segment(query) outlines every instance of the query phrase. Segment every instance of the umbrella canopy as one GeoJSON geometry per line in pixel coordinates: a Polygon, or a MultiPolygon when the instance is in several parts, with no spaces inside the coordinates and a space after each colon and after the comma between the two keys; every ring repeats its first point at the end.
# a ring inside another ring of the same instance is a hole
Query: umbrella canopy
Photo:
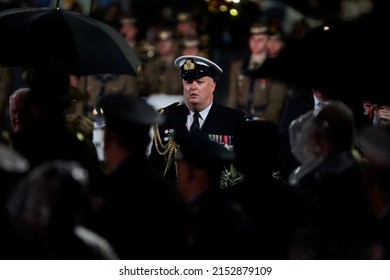
{"type": "Polygon", "coordinates": [[[19,66],[34,67],[49,62],[62,63],[70,74],[81,76],[106,73],[136,75],[141,62],[134,51],[116,29],[102,22],[75,12],[53,8],[18,8],[0,11],[0,65],[7,66],[19,66]]]}

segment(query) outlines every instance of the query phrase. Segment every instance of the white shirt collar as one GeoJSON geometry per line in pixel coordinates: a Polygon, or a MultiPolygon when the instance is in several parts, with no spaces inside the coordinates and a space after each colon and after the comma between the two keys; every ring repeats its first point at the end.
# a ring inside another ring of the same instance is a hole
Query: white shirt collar
{"type": "MultiPolygon", "coordinates": [[[[205,110],[199,112],[200,115],[202,120],[205,120],[210,110],[213,103],[210,103],[210,105],[204,109],[205,110]]],[[[190,113],[191,118],[192,117],[194,113],[194,111],[190,110],[189,109],[190,113]]]]}
{"type": "Polygon", "coordinates": [[[314,102],[314,108],[317,108],[317,104],[320,102],[322,102],[315,96],[317,95],[313,94],[314,102]]]}
{"type": "MultiPolygon", "coordinates": [[[[201,128],[203,124],[208,115],[209,112],[212,106],[213,102],[208,106],[204,109],[205,110],[199,112],[200,116],[199,120],[200,126],[201,128]]],[[[187,117],[187,127],[189,128],[192,123],[193,119],[193,116],[194,112],[190,110],[189,109],[190,113],[187,117]]]]}

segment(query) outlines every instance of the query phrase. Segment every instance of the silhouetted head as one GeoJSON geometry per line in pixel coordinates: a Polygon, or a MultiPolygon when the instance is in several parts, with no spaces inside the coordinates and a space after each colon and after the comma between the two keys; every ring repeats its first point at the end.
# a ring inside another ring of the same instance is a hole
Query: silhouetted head
{"type": "Polygon", "coordinates": [[[60,66],[46,65],[32,69],[29,75],[28,82],[31,92],[31,100],[39,109],[45,112],[57,112],[66,109],[72,102],[70,94],[70,83],[69,74],[60,66]]]}

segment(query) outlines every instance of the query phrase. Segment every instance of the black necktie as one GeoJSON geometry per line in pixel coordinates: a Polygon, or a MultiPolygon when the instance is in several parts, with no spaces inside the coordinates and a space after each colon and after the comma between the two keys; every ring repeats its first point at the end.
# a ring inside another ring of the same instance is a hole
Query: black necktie
{"type": "Polygon", "coordinates": [[[199,130],[200,125],[199,124],[199,119],[200,115],[199,112],[195,112],[193,116],[193,122],[190,128],[190,132],[198,132],[199,130]]]}

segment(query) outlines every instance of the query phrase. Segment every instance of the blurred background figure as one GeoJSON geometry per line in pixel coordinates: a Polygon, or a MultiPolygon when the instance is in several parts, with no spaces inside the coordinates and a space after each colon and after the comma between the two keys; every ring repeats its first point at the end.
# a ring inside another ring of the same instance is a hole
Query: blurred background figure
{"type": "Polygon", "coordinates": [[[343,103],[338,101],[329,101],[326,105],[318,110],[312,110],[295,120],[290,127],[290,138],[294,155],[302,163],[290,175],[288,183],[297,193],[302,204],[303,214],[302,226],[297,230],[294,238],[291,258],[324,259],[370,259],[370,248],[373,242],[373,230],[374,223],[372,211],[368,203],[366,188],[364,184],[363,168],[362,163],[353,151],[356,143],[356,131],[353,113],[351,109],[343,103]]]}
{"type": "Polygon", "coordinates": [[[136,76],[123,74],[119,75],[112,74],[108,74],[98,75],[92,75],[80,77],[78,81],[78,90],[82,93],[87,97],[85,102],[80,102],[77,106],[76,113],[86,116],[93,121],[97,121],[101,112],[97,105],[99,101],[99,99],[106,95],[116,93],[120,93],[128,95],[138,96],[139,92],[138,86],[138,80],[136,76]]]}
{"type": "Polygon", "coordinates": [[[282,113],[280,122],[278,126],[281,139],[281,155],[283,160],[283,164],[282,173],[288,177],[289,175],[300,163],[295,157],[291,151],[290,136],[289,128],[291,123],[296,119],[309,111],[320,108],[322,105],[320,104],[326,103],[330,98],[317,89],[307,89],[303,88],[296,90],[300,92],[292,96],[288,99],[282,113]]]}
{"type": "Polygon", "coordinates": [[[140,33],[139,23],[136,17],[130,16],[123,16],[120,21],[119,31],[123,36],[129,45],[133,48],[140,59],[144,62],[151,58],[155,55],[155,49],[153,45],[145,40],[140,33]]]}
{"type": "Polygon", "coordinates": [[[6,121],[7,119],[5,115],[6,109],[8,104],[8,100],[13,88],[14,78],[14,73],[11,67],[8,67],[0,66],[0,123],[1,131],[5,131],[7,130],[7,126],[6,121]]]}
{"type": "Polygon", "coordinates": [[[94,137],[95,132],[94,127],[94,123],[87,117],[82,115],[78,115],[74,113],[66,114],[66,122],[70,130],[75,133],[75,134],[80,141],[84,143],[89,150],[91,159],[92,161],[96,162],[96,165],[104,164],[104,158],[99,158],[99,153],[103,147],[100,147],[99,144],[101,144],[102,139],[95,140],[94,137]]]}
{"type": "MultiPolygon", "coordinates": [[[[186,49],[191,49],[192,51],[187,55],[199,55],[210,59],[211,55],[210,36],[206,20],[200,20],[198,16],[193,12],[187,11],[181,11],[176,14],[175,37],[180,41],[182,46],[186,49]],[[201,51],[201,53],[195,54],[195,49],[197,49],[201,51]],[[195,48],[194,46],[195,43],[198,46],[195,48]]],[[[182,52],[183,56],[187,53],[182,52]]]]}
{"type": "Polygon", "coordinates": [[[65,116],[68,109],[74,100],[70,90],[70,83],[68,74],[61,65],[45,65],[32,69],[27,81],[30,89],[31,111],[33,115],[34,122],[31,126],[13,135],[12,140],[13,147],[29,161],[32,167],[34,167],[50,160],[67,160],[76,161],[88,170],[89,178],[91,183],[94,187],[100,183],[102,174],[100,163],[96,159],[96,153],[86,138],[78,138],[76,133],[70,129],[65,116]]]}
{"type": "Polygon", "coordinates": [[[255,22],[249,30],[249,36],[248,40],[249,52],[244,58],[233,61],[230,68],[230,77],[229,90],[227,102],[227,106],[244,111],[249,119],[261,119],[271,121],[278,125],[287,95],[287,84],[277,80],[264,77],[260,77],[257,73],[268,58],[269,29],[264,23],[255,22]]]}
{"type": "Polygon", "coordinates": [[[84,139],[84,138],[90,141],[91,143],[93,140],[93,134],[94,126],[93,122],[89,119],[87,117],[75,114],[67,114],[66,116],[66,120],[71,129],[74,131],[79,139],[84,139]]]}
{"type": "Polygon", "coordinates": [[[390,106],[384,105],[386,104],[379,105],[375,103],[368,100],[363,100],[363,105],[364,115],[366,115],[370,121],[374,126],[379,126],[390,127],[390,106]]]}
{"type": "Polygon", "coordinates": [[[175,36],[180,39],[188,37],[197,36],[198,34],[197,27],[198,29],[197,23],[193,16],[190,12],[182,11],[176,14],[175,36]]]}
{"type": "Polygon", "coordinates": [[[189,227],[190,227],[188,239],[189,252],[188,259],[248,259],[252,257],[253,249],[253,237],[252,226],[247,217],[220,188],[220,180],[222,168],[233,161],[234,153],[228,150],[220,144],[212,141],[206,135],[183,132],[178,136],[178,142],[181,150],[177,153],[178,171],[178,190],[188,206],[191,214],[189,227]]]}
{"type": "Polygon", "coordinates": [[[10,194],[14,189],[19,180],[29,171],[30,165],[26,158],[25,158],[19,153],[14,150],[8,145],[0,143],[0,177],[2,181],[2,185],[0,191],[0,222],[2,226],[2,230],[0,232],[0,237],[2,248],[0,252],[0,259],[13,259],[16,250],[14,242],[10,242],[14,239],[14,233],[11,229],[7,211],[7,201],[10,194]]]}
{"type": "Polygon", "coordinates": [[[133,49],[137,50],[138,42],[138,31],[137,22],[135,18],[133,17],[123,17],[120,22],[119,32],[122,34],[126,41],[133,49]]]}
{"type": "Polygon", "coordinates": [[[390,190],[389,186],[390,176],[390,131],[388,127],[381,127],[368,125],[361,130],[358,136],[358,146],[366,161],[365,170],[365,182],[367,186],[369,202],[374,212],[376,220],[376,242],[373,252],[373,259],[383,259],[388,260],[390,257],[390,199],[390,190]]]}
{"type": "Polygon", "coordinates": [[[102,132],[103,128],[102,127],[104,122],[101,109],[98,105],[100,100],[103,96],[118,93],[131,96],[139,96],[139,81],[137,76],[124,74],[117,75],[113,74],[104,74],[102,75],[92,75],[80,77],[77,82],[77,89],[85,98],[75,104],[72,113],[86,117],[93,122],[94,130],[94,137],[93,142],[97,151],[99,161],[103,162],[104,160],[102,132]]]}
{"type": "Polygon", "coordinates": [[[157,33],[156,53],[155,57],[145,62],[142,67],[140,75],[140,91],[141,95],[146,97],[152,94],[181,95],[182,93],[182,87],[181,83],[178,83],[177,79],[180,74],[174,64],[174,60],[177,56],[179,51],[179,43],[174,36],[174,30],[168,27],[164,27],[157,33]]]}
{"type": "Polygon", "coordinates": [[[282,181],[278,173],[280,166],[279,150],[280,140],[277,127],[274,123],[266,121],[257,120],[253,121],[248,121],[237,127],[235,134],[235,142],[234,149],[236,156],[234,165],[241,175],[242,180],[227,189],[229,194],[248,216],[254,226],[255,235],[254,252],[253,259],[287,259],[292,236],[297,218],[297,202],[291,190],[286,186],[286,182],[282,181]]]}
{"type": "Polygon", "coordinates": [[[26,129],[28,129],[34,124],[35,118],[33,111],[29,88],[20,88],[13,93],[9,98],[9,107],[10,121],[12,130],[11,134],[19,133],[26,129]]]}
{"type": "Polygon", "coordinates": [[[286,43],[285,40],[282,30],[278,30],[276,27],[270,26],[269,35],[269,40],[267,45],[268,51],[268,57],[271,58],[276,58],[284,48],[286,43]]]}
{"type": "Polygon", "coordinates": [[[180,50],[182,55],[193,55],[205,57],[207,58],[207,57],[206,53],[202,51],[199,38],[195,36],[189,36],[181,39],[180,50]]]}
{"type": "Polygon", "coordinates": [[[16,259],[38,259],[69,260],[82,259],[86,260],[107,259],[119,259],[110,244],[104,239],[83,225],[84,214],[88,206],[89,186],[88,172],[75,162],[63,161],[48,161],[30,171],[19,183],[11,194],[8,203],[8,208],[11,226],[15,234],[13,238],[15,248],[12,256],[16,259]]]}
{"type": "Polygon", "coordinates": [[[113,27],[113,28],[118,30],[118,29],[120,25],[120,21],[122,14],[121,7],[121,3],[117,1],[104,1],[103,5],[101,0],[101,5],[96,5],[91,13],[90,12],[91,16],[113,27]]]}
{"type": "Polygon", "coordinates": [[[106,156],[105,167],[107,176],[102,193],[103,203],[91,221],[94,228],[111,242],[121,259],[180,259],[184,256],[186,248],[185,244],[187,216],[185,206],[175,188],[153,169],[147,160],[146,151],[151,139],[149,134],[151,126],[159,121],[157,112],[141,98],[117,94],[111,94],[101,99],[101,106],[104,112],[106,124],[104,132],[104,151],[106,156]]]}

